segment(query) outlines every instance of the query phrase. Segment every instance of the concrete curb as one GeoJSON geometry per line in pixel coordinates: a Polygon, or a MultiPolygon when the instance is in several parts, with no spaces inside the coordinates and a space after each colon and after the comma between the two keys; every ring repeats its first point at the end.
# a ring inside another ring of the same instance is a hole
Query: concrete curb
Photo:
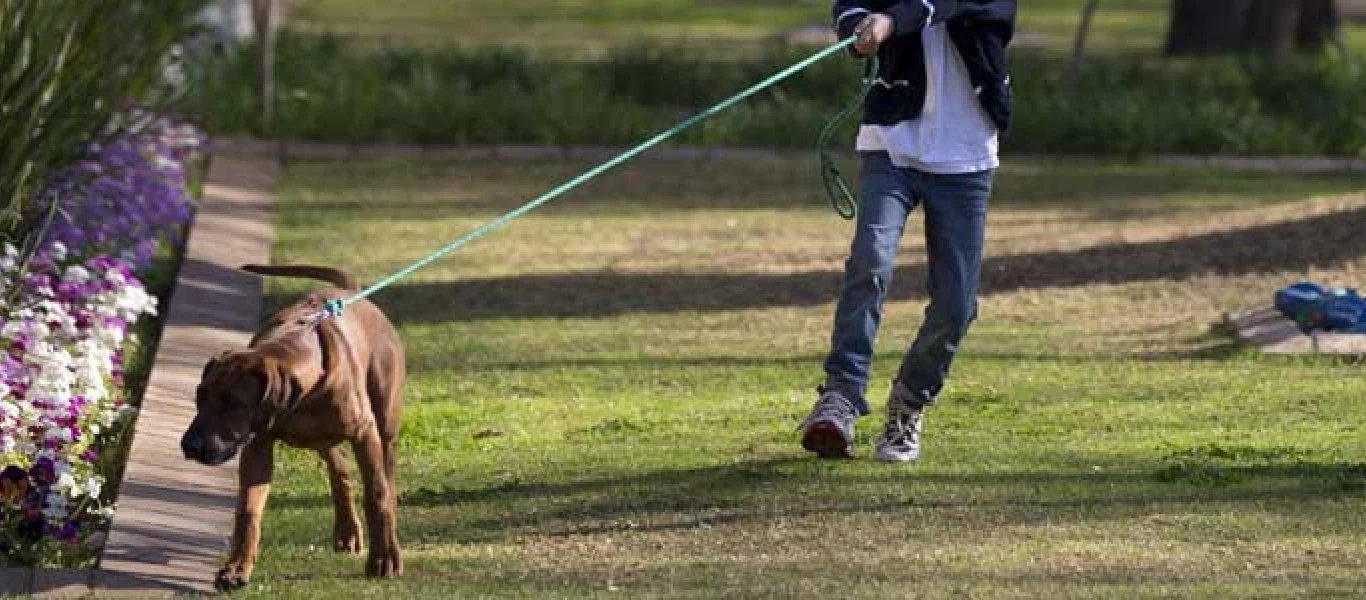
{"type": "MultiPolygon", "coordinates": [[[[225,137],[215,140],[213,148],[216,154],[228,156],[277,156],[284,161],[423,160],[471,161],[488,160],[538,161],[545,160],[599,162],[607,160],[625,151],[627,147],[581,145],[429,145],[385,143],[319,142],[300,140],[283,140],[271,141],[240,137],[225,137]]],[[[1245,171],[1314,174],[1366,174],[1366,159],[1327,157],[1274,157],[1171,154],[1141,157],[1137,160],[1169,165],[1245,171]]],[[[662,145],[641,155],[639,160],[684,161],[711,160],[761,160],[812,156],[811,150],[740,147],[719,147],[662,145]]],[[[1094,160],[1094,156],[1011,154],[1012,157],[1025,159],[1094,160]]]]}

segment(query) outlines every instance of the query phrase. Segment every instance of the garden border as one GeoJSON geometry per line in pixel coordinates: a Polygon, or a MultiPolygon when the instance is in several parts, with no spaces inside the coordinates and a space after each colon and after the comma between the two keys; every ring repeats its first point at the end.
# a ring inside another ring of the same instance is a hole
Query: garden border
{"type": "Polygon", "coordinates": [[[240,264],[268,262],[273,240],[273,192],[279,173],[279,162],[271,152],[249,156],[211,154],[210,167],[169,304],[164,307],[166,321],[135,426],[114,520],[97,569],[83,570],[0,569],[0,595],[34,594],[43,597],[168,597],[180,593],[212,593],[213,579],[227,546],[237,491],[235,461],[214,468],[186,461],[179,452],[179,436],[194,415],[194,392],[203,366],[211,356],[227,348],[244,347],[259,323],[262,301],[262,279],[236,269],[240,264]]]}
{"type": "MultiPolygon", "coordinates": [[[[263,140],[243,137],[227,136],[213,140],[213,153],[230,156],[278,156],[283,161],[412,160],[555,160],[606,161],[625,151],[627,147],[583,145],[474,145],[343,142],[321,142],[305,140],[263,140]]],[[[1222,170],[1312,174],[1319,173],[1366,174],[1366,159],[1313,156],[1256,156],[1161,154],[1137,156],[1137,160],[1177,166],[1213,168],[1222,170]]],[[[758,147],[671,145],[666,144],[640,155],[637,160],[677,160],[773,159],[812,156],[811,149],[777,149],[758,147]]],[[[1044,155],[1011,153],[1011,157],[1029,159],[1083,160],[1108,157],[1101,155],[1044,155]]]]}

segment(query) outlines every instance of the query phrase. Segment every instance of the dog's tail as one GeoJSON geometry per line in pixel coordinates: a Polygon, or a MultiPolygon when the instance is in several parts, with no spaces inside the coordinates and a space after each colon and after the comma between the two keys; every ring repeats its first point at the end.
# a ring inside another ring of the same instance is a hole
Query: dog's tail
{"type": "Polygon", "coordinates": [[[306,265],[262,265],[249,264],[241,266],[241,269],[248,272],[269,276],[278,276],[313,279],[329,283],[341,289],[355,291],[360,289],[359,285],[351,275],[342,270],[329,267],[306,265]]]}

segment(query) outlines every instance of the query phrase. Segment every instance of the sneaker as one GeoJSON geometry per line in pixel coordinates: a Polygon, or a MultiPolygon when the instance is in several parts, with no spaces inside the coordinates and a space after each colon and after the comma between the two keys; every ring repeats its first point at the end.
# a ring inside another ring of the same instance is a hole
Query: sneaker
{"type": "Polygon", "coordinates": [[[822,387],[818,389],[820,395],[810,414],[801,425],[803,448],[823,458],[853,458],[854,428],[857,413],[851,401],[841,392],[822,387]]]}
{"type": "Polygon", "coordinates": [[[896,384],[888,401],[888,412],[886,425],[877,442],[877,459],[887,462],[912,462],[918,459],[923,422],[924,407],[914,404],[913,395],[901,383],[896,384]]]}

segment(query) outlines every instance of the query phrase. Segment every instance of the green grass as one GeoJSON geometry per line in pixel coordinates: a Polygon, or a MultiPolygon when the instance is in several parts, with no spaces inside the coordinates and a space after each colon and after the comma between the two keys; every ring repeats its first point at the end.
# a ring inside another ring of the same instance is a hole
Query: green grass
{"type": "MultiPolygon", "coordinates": [[[[304,30],[337,32],[382,45],[436,44],[507,45],[546,50],[551,53],[576,52],[594,53],[623,43],[691,41],[717,49],[722,53],[744,52],[804,26],[827,24],[830,4],[827,0],[618,0],[610,2],[588,2],[581,0],[508,0],[496,3],[480,0],[409,0],[402,2],[379,3],[362,0],[298,0],[291,16],[293,27],[304,30]]],[[[1167,27],[1169,0],[1128,0],[1102,3],[1093,24],[1092,48],[1100,52],[1117,51],[1151,53],[1161,47],[1167,27]]],[[[1020,44],[1059,51],[1070,50],[1084,0],[1032,0],[1020,3],[1020,44]]],[[[1354,37],[1366,28],[1351,26],[1354,37]]]]}
{"type": "MultiPolygon", "coordinates": [[[[378,3],[355,0],[301,0],[291,16],[299,29],[333,31],[387,44],[430,43],[494,44],[558,50],[598,49],[627,42],[646,41],[697,41],[733,49],[771,40],[804,26],[823,26],[828,22],[830,3],[826,0],[800,0],[782,3],[771,0],[696,1],[680,0],[630,0],[610,2],[586,2],[575,0],[484,2],[477,0],[416,0],[399,3],[378,3]]],[[[1103,6],[1094,25],[1098,48],[1156,48],[1165,30],[1167,0],[1131,0],[1119,6],[1103,6]]],[[[1079,0],[1033,0],[1020,10],[1020,23],[1026,43],[1060,49],[1070,46],[1083,1],[1079,0]]]]}
{"type": "MultiPolygon", "coordinates": [[[[1266,302],[1276,287],[1299,278],[1359,284],[1366,270],[1357,240],[1366,217],[1362,180],[1238,174],[1111,163],[1013,162],[1001,174],[992,217],[981,320],[970,335],[946,397],[928,416],[925,457],[915,466],[813,461],[797,448],[795,428],[813,398],[850,226],[825,209],[810,161],[638,162],[417,273],[376,298],[401,329],[411,364],[400,463],[400,536],[406,548],[408,576],[394,582],[363,579],[361,558],[330,553],[330,512],[323,469],[311,452],[283,451],[265,524],[262,561],[246,598],[439,597],[1323,597],[1355,595],[1366,583],[1366,423],[1360,362],[1329,358],[1271,358],[1235,348],[1214,327],[1222,312],[1266,302]]],[[[404,163],[291,166],[282,185],[275,261],[335,264],[373,281],[582,170],[582,163],[404,163]]],[[[877,407],[922,309],[920,235],[908,234],[880,344],[872,396],[877,407]]],[[[309,285],[272,280],[272,303],[288,302],[309,285]]],[[[861,423],[858,448],[866,458],[880,417],[861,423]]]]}
{"type": "MultiPolygon", "coordinates": [[[[780,3],[773,0],[694,1],[684,0],[630,0],[610,2],[585,2],[578,0],[553,0],[490,2],[475,0],[415,0],[399,3],[377,3],[358,0],[300,0],[292,16],[298,29],[335,31],[386,43],[415,43],[506,44],[536,48],[581,50],[637,41],[694,41],[721,44],[728,48],[769,41],[797,28],[812,25],[823,26],[828,22],[830,2],[826,0],[800,0],[780,3]]],[[[1131,0],[1118,6],[1102,6],[1095,23],[1096,45],[1101,48],[1157,48],[1166,27],[1167,0],[1131,0]]],[[[1020,26],[1030,44],[1062,49],[1070,46],[1083,0],[1033,0],[1020,9],[1020,26]]]]}

